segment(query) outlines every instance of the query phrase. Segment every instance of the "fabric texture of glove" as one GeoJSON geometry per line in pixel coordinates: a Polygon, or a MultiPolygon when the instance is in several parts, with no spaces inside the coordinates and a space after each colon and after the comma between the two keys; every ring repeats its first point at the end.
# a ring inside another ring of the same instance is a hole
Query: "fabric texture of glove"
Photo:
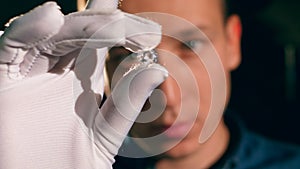
{"type": "Polygon", "coordinates": [[[90,2],[89,9],[67,15],[61,13],[58,6],[53,2],[48,2],[13,20],[0,38],[0,138],[0,169],[38,169],[42,168],[53,169],[69,169],[73,168],[84,169],[101,169],[112,168],[112,164],[120,146],[148,96],[167,76],[167,71],[158,64],[143,64],[124,76],[113,90],[111,95],[99,110],[98,103],[102,100],[104,86],[103,75],[104,62],[108,47],[120,45],[137,50],[150,49],[156,47],[160,41],[160,26],[150,21],[123,12],[112,8],[102,9],[96,7],[102,4],[100,0],[90,2]]]}

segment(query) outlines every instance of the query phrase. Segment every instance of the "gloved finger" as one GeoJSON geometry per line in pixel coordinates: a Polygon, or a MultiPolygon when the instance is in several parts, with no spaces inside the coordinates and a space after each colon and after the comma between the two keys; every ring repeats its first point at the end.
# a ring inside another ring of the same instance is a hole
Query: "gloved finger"
{"type": "MultiPolygon", "coordinates": [[[[157,46],[161,39],[161,27],[157,24],[149,20],[143,19],[134,15],[125,13],[125,22],[124,20],[126,32],[125,30],[126,43],[122,45],[133,51],[144,50],[150,50],[157,46]]],[[[116,9],[118,5],[119,1],[120,0],[89,0],[87,5],[87,9],[116,9]]]]}
{"type": "Polygon", "coordinates": [[[87,8],[85,9],[93,9],[98,10],[102,9],[100,10],[111,9],[117,9],[118,4],[118,0],[89,0],[87,4],[87,8]]]}
{"type": "Polygon", "coordinates": [[[100,112],[97,116],[95,120],[94,128],[95,134],[95,139],[98,146],[103,145],[109,152],[112,156],[116,155],[118,150],[126,136],[129,130],[137,117],[143,106],[146,100],[150,95],[155,88],[165,80],[168,74],[166,69],[161,66],[157,64],[141,64],[134,69],[130,71],[117,83],[112,93],[108,98],[102,107],[100,112]]]}
{"type": "MultiPolygon", "coordinates": [[[[85,11],[73,13],[64,17],[64,24],[56,34],[45,42],[40,42],[26,54],[25,59],[20,66],[20,72],[22,75],[22,77],[32,76],[50,71],[55,72],[59,71],[63,69],[63,64],[70,68],[70,64],[65,61],[73,61],[73,57],[76,58],[80,52],[82,48],[88,48],[92,49],[101,48],[105,48],[114,44],[120,41],[120,37],[124,37],[124,29],[117,30],[121,27],[122,28],[123,23],[119,22],[114,22],[114,20],[120,20],[123,16],[122,12],[118,11],[112,12],[85,11]],[[52,68],[59,68],[55,65],[59,65],[60,70],[55,70],[52,68]],[[105,26],[111,22],[110,26],[105,26]],[[73,51],[78,51],[78,53],[73,53],[73,51]],[[63,57],[67,55],[71,57],[63,57]],[[72,55],[72,56],[68,54],[72,53],[72,55]]],[[[9,72],[15,72],[15,70],[9,72]]]]}
{"type": "Polygon", "coordinates": [[[50,39],[48,43],[40,43],[37,48],[43,49],[47,49],[42,52],[52,55],[57,56],[62,56],[75,50],[79,48],[102,48],[112,46],[119,42],[124,41],[124,25],[123,21],[124,15],[121,11],[117,10],[111,11],[96,11],[84,10],[86,11],[76,12],[65,16],[65,22],[63,26],[57,34],[50,39]]]}
{"type": "MultiPolygon", "coordinates": [[[[107,53],[107,49],[108,48],[104,47],[103,48],[95,50],[85,49],[81,50],[80,55],[77,57],[75,67],[75,72],[76,76],[81,82],[81,86],[82,90],[81,92],[93,90],[91,91],[96,94],[99,99],[96,99],[100,102],[101,102],[103,91],[103,73],[105,56],[107,53]]],[[[86,10],[102,11],[109,10],[113,10],[117,9],[118,1],[119,0],[89,0],[87,4],[86,10]]],[[[70,64],[64,64],[66,63],[60,64],[66,59],[63,59],[57,64],[62,65],[70,66],[70,64]]],[[[68,25],[69,21],[68,23],[65,25],[68,25]]]]}
{"type": "Polygon", "coordinates": [[[161,39],[161,26],[155,22],[132,14],[125,13],[125,22],[124,20],[125,26],[125,30],[126,36],[125,34],[126,39],[125,43],[123,46],[128,49],[135,52],[140,51],[150,50],[153,49],[160,43],[161,39]]]}
{"type": "Polygon", "coordinates": [[[117,46],[124,46],[135,51],[152,49],[158,45],[161,39],[161,27],[156,23],[134,15],[125,14],[119,10],[115,10],[112,12],[105,12],[91,11],[85,10],[87,11],[78,12],[65,16],[65,23],[60,32],[50,39],[50,44],[39,44],[39,48],[44,49],[49,48],[42,52],[57,56],[62,56],[76,49],[84,47],[87,48],[99,48],[117,46]]]}
{"type": "Polygon", "coordinates": [[[0,63],[18,64],[22,62],[27,51],[27,50],[31,48],[39,43],[46,41],[59,31],[62,26],[64,22],[64,17],[59,8],[55,2],[48,2],[44,4],[35,8],[31,11],[13,20],[9,25],[0,39],[0,63]]]}

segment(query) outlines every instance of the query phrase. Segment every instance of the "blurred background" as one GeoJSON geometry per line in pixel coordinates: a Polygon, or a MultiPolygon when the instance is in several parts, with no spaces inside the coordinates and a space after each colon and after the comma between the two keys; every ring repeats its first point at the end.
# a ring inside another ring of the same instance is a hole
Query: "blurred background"
{"type": "MultiPolygon", "coordinates": [[[[300,144],[300,51],[300,1],[296,0],[261,0],[241,1],[235,0],[239,3],[237,9],[242,19],[243,27],[242,50],[243,59],[241,65],[237,70],[233,72],[232,83],[232,97],[229,108],[239,113],[249,128],[269,137],[293,143],[300,144]]],[[[47,0],[33,0],[29,1],[9,0],[1,5],[0,16],[1,31],[4,29],[4,24],[8,22],[10,18],[28,11],[34,7],[46,1],[47,0]]],[[[76,11],[76,0],[56,0],[65,14],[76,11]]]]}
{"type": "Polygon", "coordinates": [[[239,12],[241,16],[243,25],[242,52],[243,58],[241,66],[233,73],[233,90],[230,108],[237,111],[245,121],[250,128],[270,137],[294,143],[300,144],[300,62],[300,1],[294,0],[253,0],[251,1],[245,1],[241,2],[239,12]]]}

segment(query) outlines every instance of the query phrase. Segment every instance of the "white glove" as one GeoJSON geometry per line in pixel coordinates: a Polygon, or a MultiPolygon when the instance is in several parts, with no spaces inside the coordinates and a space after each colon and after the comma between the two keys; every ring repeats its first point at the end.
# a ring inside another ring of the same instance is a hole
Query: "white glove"
{"type": "Polygon", "coordinates": [[[71,169],[75,168],[84,169],[102,169],[111,168],[118,150],[133,122],[140,111],[145,101],[152,91],[156,87],[166,78],[167,72],[164,68],[156,64],[139,66],[122,78],[99,111],[97,102],[103,97],[103,71],[105,56],[107,48],[117,44],[137,49],[153,48],[160,42],[160,28],[157,24],[135,16],[127,14],[113,8],[96,10],[101,4],[101,0],[93,2],[89,5],[90,9],[80,12],[73,13],[65,16],[61,13],[55,3],[49,2],[14,20],[1,36],[0,43],[0,169],[71,169]]]}

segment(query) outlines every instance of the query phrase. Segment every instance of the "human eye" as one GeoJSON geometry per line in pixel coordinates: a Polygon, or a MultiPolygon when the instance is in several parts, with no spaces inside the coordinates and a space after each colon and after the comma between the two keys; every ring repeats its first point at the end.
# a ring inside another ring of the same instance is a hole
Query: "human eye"
{"type": "Polygon", "coordinates": [[[187,40],[182,42],[182,48],[188,50],[198,50],[202,49],[205,44],[205,41],[202,39],[194,39],[190,40],[187,40]]]}

